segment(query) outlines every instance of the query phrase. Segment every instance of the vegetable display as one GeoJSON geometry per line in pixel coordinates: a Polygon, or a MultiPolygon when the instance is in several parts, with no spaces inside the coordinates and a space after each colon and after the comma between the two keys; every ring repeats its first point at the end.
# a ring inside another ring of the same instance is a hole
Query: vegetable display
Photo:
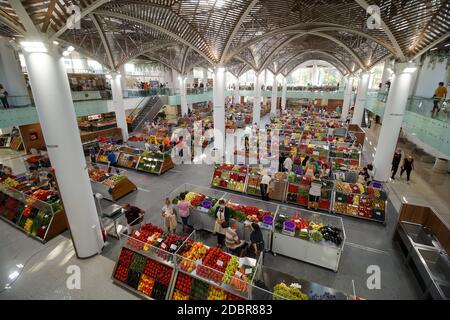
{"type": "Polygon", "coordinates": [[[274,300],[283,300],[281,299],[283,298],[289,300],[307,300],[309,299],[308,295],[307,295],[300,290],[300,286],[296,284],[292,284],[288,286],[284,283],[280,283],[276,285],[275,285],[273,289],[273,291],[276,295],[272,296],[274,300]],[[277,296],[279,296],[283,297],[281,298],[277,296]]]}

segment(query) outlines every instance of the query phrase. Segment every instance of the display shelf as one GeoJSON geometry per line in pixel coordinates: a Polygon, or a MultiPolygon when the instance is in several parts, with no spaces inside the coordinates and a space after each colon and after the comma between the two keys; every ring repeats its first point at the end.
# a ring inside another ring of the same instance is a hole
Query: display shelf
{"type": "Polygon", "coordinates": [[[344,247],[346,237],[342,218],[334,216],[281,205],[278,211],[273,237],[272,250],[275,254],[281,254],[299,260],[324,267],[337,272],[340,260],[344,247]],[[330,231],[327,227],[329,226],[337,229],[330,231]]]}
{"type": "MultiPolygon", "coordinates": [[[[194,227],[196,226],[200,228],[209,232],[213,232],[214,230],[215,218],[209,213],[209,209],[220,199],[223,198],[226,193],[220,190],[216,190],[211,188],[199,186],[191,184],[184,184],[173,190],[169,195],[169,199],[171,199],[174,206],[181,193],[189,194],[189,193],[198,195],[205,196],[204,200],[211,201],[211,206],[210,208],[209,204],[197,205],[191,201],[187,195],[188,200],[194,205],[190,208],[190,216],[188,222],[188,224],[194,227]]],[[[181,217],[177,215],[178,222],[181,223],[181,217]]]]}
{"type": "Polygon", "coordinates": [[[170,155],[164,153],[148,151],[144,151],[141,155],[140,160],[137,166],[137,170],[160,175],[169,170],[174,168],[174,164],[170,155]]]}
{"type": "Polygon", "coordinates": [[[376,222],[382,223],[384,224],[386,220],[387,194],[384,190],[376,188],[364,186],[357,183],[356,184],[337,181],[333,198],[333,211],[334,213],[376,222]]]}
{"type": "Polygon", "coordinates": [[[248,168],[247,166],[231,165],[224,164],[222,165],[217,165],[216,167],[211,181],[211,185],[215,187],[238,192],[245,193],[246,188],[247,184],[247,178],[248,168]]]}
{"type": "Polygon", "coordinates": [[[115,156],[117,160],[120,154],[119,147],[118,145],[104,144],[99,146],[101,147],[100,148],[96,158],[96,160],[99,164],[100,163],[108,164],[109,162],[107,158],[108,154],[111,152],[112,152],[116,155],[115,156]]]}
{"type": "Polygon", "coordinates": [[[88,172],[94,194],[99,193],[104,197],[102,198],[112,201],[116,201],[122,198],[126,195],[136,190],[137,190],[137,186],[132,182],[126,176],[122,174],[118,175],[114,174],[108,174],[106,170],[90,168],[89,167],[88,172]]]}
{"type": "MultiPolygon", "coordinates": [[[[288,178],[287,188],[285,201],[288,203],[293,204],[304,207],[309,207],[309,194],[311,179],[307,177],[303,176],[295,176],[291,174],[288,178]]],[[[326,180],[322,179],[323,185],[319,202],[318,209],[326,212],[330,212],[332,208],[333,191],[334,185],[332,180],[326,180]]]]}
{"type": "Polygon", "coordinates": [[[67,229],[67,224],[64,210],[58,195],[44,190],[36,189],[30,194],[26,194],[16,189],[0,183],[0,218],[22,231],[31,237],[44,243],[53,238],[67,229]],[[38,200],[45,198],[45,201],[38,200]]]}
{"type": "Polygon", "coordinates": [[[120,153],[117,159],[117,164],[122,167],[132,169],[136,169],[141,157],[143,150],[132,148],[126,147],[122,147],[119,149],[120,153]]]}

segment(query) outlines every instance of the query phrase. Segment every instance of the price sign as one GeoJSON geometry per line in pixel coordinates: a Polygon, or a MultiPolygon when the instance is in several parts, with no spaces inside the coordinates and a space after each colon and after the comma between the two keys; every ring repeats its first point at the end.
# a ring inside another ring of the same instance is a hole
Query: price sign
{"type": "Polygon", "coordinates": [[[159,243],[160,243],[164,240],[162,238],[158,238],[157,241],[159,243]]]}
{"type": "Polygon", "coordinates": [[[136,230],[135,235],[139,237],[140,236],[140,232],[138,230],[137,232],[136,230]]]}
{"type": "Polygon", "coordinates": [[[147,239],[147,241],[150,241],[152,237],[150,235],[147,239]]]}
{"type": "Polygon", "coordinates": [[[218,267],[219,266],[223,266],[223,261],[219,260],[217,262],[218,267]]]}
{"type": "Polygon", "coordinates": [[[239,271],[236,271],[235,275],[238,277],[241,277],[242,275],[243,274],[239,271]]]}
{"type": "Polygon", "coordinates": [[[167,245],[163,243],[162,245],[161,243],[161,248],[164,249],[166,249],[167,245]]]}
{"type": "Polygon", "coordinates": [[[253,270],[251,268],[247,268],[246,270],[245,268],[245,274],[251,274],[253,270]]]}
{"type": "Polygon", "coordinates": [[[177,246],[174,244],[173,243],[170,247],[170,249],[175,250],[177,249],[177,246]]]}

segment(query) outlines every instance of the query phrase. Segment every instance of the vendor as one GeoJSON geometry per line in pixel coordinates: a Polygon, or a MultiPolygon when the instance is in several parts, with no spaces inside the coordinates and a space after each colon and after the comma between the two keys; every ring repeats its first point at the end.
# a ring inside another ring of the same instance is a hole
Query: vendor
{"type": "Polygon", "coordinates": [[[262,232],[258,223],[252,223],[249,225],[252,230],[251,234],[250,235],[250,245],[247,251],[248,254],[253,255],[257,258],[261,252],[264,251],[265,247],[264,240],[262,232]]]}
{"type": "Polygon", "coordinates": [[[309,196],[308,209],[313,208],[314,210],[318,210],[319,199],[320,199],[321,194],[322,182],[319,175],[317,173],[311,183],[311,186],[309,192],[309,196]]]}
{"type": "Polygon", "coordinates": [[[122,209],[125,215],[127,222],[127,231],[128,235],[131,235],[134,231],[139,229],[142,223],[145,212],[145,211],[135,206],[132,206],[128,203],[126,203],[122,205],[122,209]]]}
{"type": "Polygon", "coordinates": [[[31,165],[29,169],[29,181],[32,185],[37,186],[40,184],[40,173],[37,166],[35,165],[31,165]]]}

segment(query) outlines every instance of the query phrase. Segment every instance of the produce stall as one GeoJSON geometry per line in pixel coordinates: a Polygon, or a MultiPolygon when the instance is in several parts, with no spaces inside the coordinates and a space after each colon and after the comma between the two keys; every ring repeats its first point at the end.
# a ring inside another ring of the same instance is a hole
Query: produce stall
{"type": "Polygon", "coordinates": [[[137,189],[136,185],[128,179],[129,178],[122,174],[117,175],[115,174],[108,174],[106,170],[91,167],[88,170],[93,192],[94,194],[99,193],[104,197],[102,198],[112,201],[116,201],[137,189]]]}
{"type": "Polygon", "coordinates": [[[0,183],[0,218],[13,226],[26,233],[31,237],[36,239],[44,243],[58,235],[67,229],[65,213],[60,199],[57,193],[45,190],[32,188],[24,179],[16,180],[9,178],[0,183]]]}
{"type": "Polygon", "coordinates": [[[328,143],[324,142],[321,142],[307,143],[303,141],[300,144],[297,155],[301,157],[309,156],[311,158],[318,160],[324,161],[328,160],[329,152],[329,148],[328,143]]]}
{"type": "Polygon", "coordinates": [[[140,160],[140,155],[142,154],[143,150],[127,147],[122,147],[118,150],[120,151],[119,157],[117,159],[117,164],[122,167],[132,169],[136,169],[137,166],[140,160]]]}
{"type": "Polygon", "coordinates": [[[273,236],[272,250],[274,254],[279,254],[320,266],[337,272],[340,260],[344,247],[346,237],[342,218],[334,216],[281,205],[280,204],[276,220],[273,236]]]}
{"type": "Polygon", "coordinates": [[[261,259],[241,258],[227,253],[216,247],[209,247],[201,242],[195,242],[195,230],[189,238],[177,252],[177,266],[178,266],[172,298],[174,300],[251,300],[254,287],[252,285],[254,276],[260,266],[261,259]]]}
{"type": "Polygon", "coordinates": [[[338,169],[341,165],[354,166],[359,166],[361,162],[361,147],[356,147],[346,143],[337,143],[330,145],[330,152],[329,157],[332,164],[332,169],[338,169]]]}
{"type": "Polygon", "coordinates": [[[256,274],[253,281],[265,289],[269,289],[271,293],[260,291],[256,294],[252,295],[254,299],[263,300],[269,300],[271,295],[273,300],[279,300],[283,299],[290,300],[348,300],[352,298],[344,293],[328,287],[323,286],[319,284],[296,278],[290,275],[265,266],[261,266],[256,274]]]}
{"type": "Polygon", "coordinates": [[[140,158],[139,162],[137,166],[137,170],[160,175],[173,168],[174,168],[174,164],[169,154],[158,152],[147,151],[143,151],[140,158]]]}
{"type": "MultiPolygon", "coordinates": [[[[285,200],[288,203],[299,205],[304,207],[308,207],[309,203],[309,192],[311,185],[311,178],[306,176],[299,176],[292,172],[288,174],[288,182],[286,196],[285,200]]],[[[325,211],[330,212],[332,208],[333,190],[334,186],[333,181],[327,180],[322,180],[322,184],[321,195],[319,200],[319,204],[318,208],[325,211]]]]}
{"type": "Polygon", "coordinates": [[[247,174],[248,170],[247,166],[234,165],[224,164],[216,165],[214,173],[212,179],[211,184],[212,186],[228,190],[244,193],[246,189],[247,181],[247,174]]]}
{"type": "MultiPolygon", "coordinates": [[[[213,232],[215,220],[209,213],[210,209],[216,204],[219,199],[223,198],[225,192],[206,187],[198,186],[191,184],[183,184],[170,193],[169,198],[174,206],[178,203],[181,194],[185,194],[185,200],[190,202],[192,206],[190,209],[189,225],[193,226],[197,230],[201,229],[209,232],[213,232]]],[[[181,223],[181,218],[177,214],[178,222],[181,223]]]]}
{"type": "Polygon", "coordinates": [[[335,191],[333,205],[333,212],[336,213],[359,218],[377,222],[385,223],[387,201],[388,195],[384,190],[372,187],[373,186],[365,186],[359,183],[349,183],[337,181],[335,185],[335,191]]]}
{"type": "Polygon", "coordinates": [[[112,279],[114,283],[126,289],[143,298],[154,300],[167,300],[170,296],[176,271],[176,264],[175,253],[182,245],[186,241],[186,237],[164,234],[161,228],[154,226],[150,224],[146,224],[129,236],[124,234],[120,236],[122,247],[121,252],[112,274],[112,279]]]}
{"type": "Polygon", "coordinates": [[[96,161],[99,163],[103,163],[108,164],[108,158],[109,153],[113,152],[117,160],[120,154],[120,147],[119,145],[111,144],[106,143],[101,145],[99,151],[97,155],[96,161]]]}

